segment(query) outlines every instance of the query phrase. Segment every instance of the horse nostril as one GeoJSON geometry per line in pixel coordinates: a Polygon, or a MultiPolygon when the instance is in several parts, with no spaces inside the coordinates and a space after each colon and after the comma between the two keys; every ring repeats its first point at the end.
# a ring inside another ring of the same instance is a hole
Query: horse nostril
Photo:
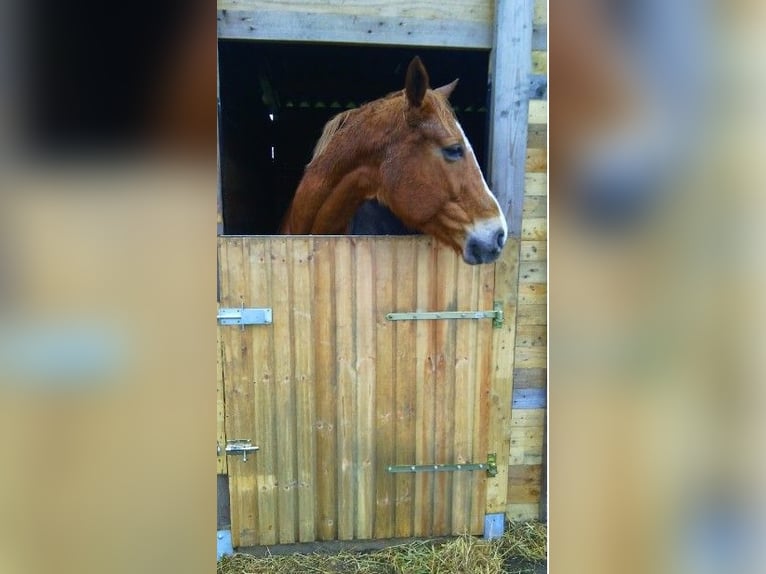
{"type": "Polygon", "coordinates": [[[505,234],[504,230],[500,229],[496,234],[495,241],[496,246],[497,245],[498,249],[502,249],[504,245],[505,241],[505,234]]]}

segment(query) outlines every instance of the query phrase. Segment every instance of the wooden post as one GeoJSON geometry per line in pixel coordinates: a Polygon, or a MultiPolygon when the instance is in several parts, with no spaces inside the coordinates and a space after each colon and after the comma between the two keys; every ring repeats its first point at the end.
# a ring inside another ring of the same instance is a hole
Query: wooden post
{"type": "Polygon", "coordinates": [[[491,187],[507,217],[510,236],[520,237],[521,227],[527,140],[529,84],[531,76],[531,57],[533,14],[533,0],[497,0],[495,8],[495,23],[490,75],[491,90],[490,117],[490,149],[489,176],[491,187]]]}

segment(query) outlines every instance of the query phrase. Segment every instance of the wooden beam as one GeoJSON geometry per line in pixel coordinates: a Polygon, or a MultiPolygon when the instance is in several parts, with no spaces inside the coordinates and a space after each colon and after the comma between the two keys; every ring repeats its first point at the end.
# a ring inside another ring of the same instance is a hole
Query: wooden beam
{"type": "Polygon", "coordinates": [[[490,22],[452,19],[430,19],[357,14],[303,12],[280,10],[259,10],[255,11],[222,9],[217,11],[217,23],[218,37],[223,39],[268,40],[303,42],[321,42],[382,45],[401,45],[482,49],[490,49],[492,45],[492,26],[490,22]]]}
{"type": "Polygon", "coordinates": [[[509,235],[520,237],[524,188],[524,174],[525,170],[531,58],[533,11],[534,4],[532,0],[497,0],[495,10],[495,22],[491,60],[491,76],[490,139],[491,143],[489,168],[491,186],[508,220],[509,235]]]}

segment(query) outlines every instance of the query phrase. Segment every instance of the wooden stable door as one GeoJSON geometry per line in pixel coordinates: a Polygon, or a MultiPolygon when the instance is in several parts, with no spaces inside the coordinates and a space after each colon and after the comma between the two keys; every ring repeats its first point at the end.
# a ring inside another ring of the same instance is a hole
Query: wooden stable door
{"type": "MultiPolygon", "coordinates": [[[[487,509],[504,512],[507,459],[504,425],[510,414],[510,373],[512,362],[492,353],[499,337],[512,337],[515,311],[505,306],[505,327],[496,329],[491,318],[393,321],[386,317],[391,312],[493,310],[497,265],[467,266],[456,254],[425,237],[220,237],[219,242],[220,308],[270,308],[271,323],[243,326],[219,326],[224,434],[219,440],[249,439],[259,450],[226,456],[224,466],[229,476],[233,543],[235,547],[326,540],[375,539],[482,532],[487,509]],[[483,469],[434,472],[391,472],[390,466],[481,463],[498,450],[499,477],[494,480],[483,469]]],[[[512,239],[506,250],[517,248],[512,239]]]]}

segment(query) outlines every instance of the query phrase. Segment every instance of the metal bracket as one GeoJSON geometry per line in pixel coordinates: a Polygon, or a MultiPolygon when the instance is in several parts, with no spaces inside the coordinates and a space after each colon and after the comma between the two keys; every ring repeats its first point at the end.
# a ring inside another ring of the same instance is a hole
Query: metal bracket
{"type": "Polygon", "coordinates": [[[456,319],[480,319],[489,318],[493,319],[493,327],[497,328],[502,326],[504,319],[502,302],[496,301],[494,303],[492,311],[447,311],[425,312],[408,312],[388,313],[385,318],[391,321],[414,320],[433,320],[456,319]]]}
{"type": "Polygon", "coordinates": [[[496,453],[488,454],[486,463],[441,464],[402,465],[391,465],[387,467],[387,471],[392,473],[440,472],[469,471],[483,470],[486,471],[488,476],[493,477],[497,475],[496,453]]]}
{"type": "Polygon", "coordinates": [[[225,448],[226,455],[242,454],[243,458],[243,462],[247,462],[247,456],[248,452],[254,452],[259,450],[259,446],[252,445],[251,439],[233,439],[227,441],[225,448]]]}
{"type": "Polygon", "coordinates": [[[243,308],[219,308],[217,315],[218,323],[222,325],[263,325],[272,323],[272,308],[243,308]]]}

